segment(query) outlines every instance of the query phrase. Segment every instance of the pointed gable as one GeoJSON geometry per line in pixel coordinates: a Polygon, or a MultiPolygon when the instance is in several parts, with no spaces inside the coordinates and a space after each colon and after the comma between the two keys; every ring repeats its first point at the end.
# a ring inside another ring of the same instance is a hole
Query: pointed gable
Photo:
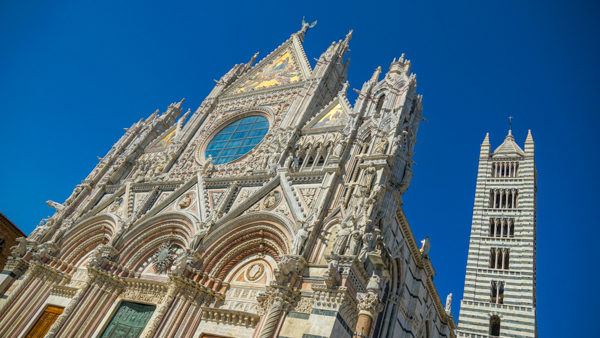
{"type": "Polygon", "coordinates": [[[296,32],[287,40],[262,60],[252,69],[232,84],[231,88],[227,90],[229,94],[241,94],[282,86],[289,85],[300,82],[309,78],[311,74],[312,70],[305,53],[302,44],[302,40],[296,32]]]}
{"type": "Polygon", "coordinates": [[[286,48],[270,60],[264,60],[269,62],[263,65],[259,64],[256,70],[251,72],[248,76],[237,85],[233,92],[235,94],[244,93],[279,86],[296,83],[304,79],[302,72],[290,48],[286,48]]]}
{"type": "Polygon", "coordinates": [[[510,129],[508,133],[502,144],[494,150],[493,157],[520,157],[524,156],[524,152],[516,143],[510,129]]]}
{"type": "Polygon", "coordinates": [[[339,97],[337,97],[329,104],[309,122],[307,128],[314,129],[318,129],[336,127],[344,127],[350,120],[350,110],[345,101],[339,97]]]}

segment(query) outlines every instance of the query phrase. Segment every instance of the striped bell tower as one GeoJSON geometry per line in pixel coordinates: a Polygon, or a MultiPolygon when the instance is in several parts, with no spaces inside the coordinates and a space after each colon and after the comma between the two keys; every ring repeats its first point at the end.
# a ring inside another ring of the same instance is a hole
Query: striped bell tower
{"type": "Polygon", "coordinates": [[[502,144],[491,153],[488,133],[481,146],[464,290],[458,328],[458,337],[537,337],[536,311],[536,173],[534,158],[534,142],[530,130],[527,135],[524,150],[516,143],[510,129],[502,144]]]}

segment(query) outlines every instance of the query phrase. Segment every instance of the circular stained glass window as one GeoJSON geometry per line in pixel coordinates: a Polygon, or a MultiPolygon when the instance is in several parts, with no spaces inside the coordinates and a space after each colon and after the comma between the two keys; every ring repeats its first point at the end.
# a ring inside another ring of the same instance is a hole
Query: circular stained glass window
{"type": "Polygon", "coordinates": [[[268,131],[269,123],[265,117],[261,116],[249,116],[237,120],[231,123],[218,132],[210,141],[207,146],[205,152],[205,158],[211,156],[214,164],[223,164],[231,162],[238,159],[249,152],[259,143],[260,143],[268,131]]]}

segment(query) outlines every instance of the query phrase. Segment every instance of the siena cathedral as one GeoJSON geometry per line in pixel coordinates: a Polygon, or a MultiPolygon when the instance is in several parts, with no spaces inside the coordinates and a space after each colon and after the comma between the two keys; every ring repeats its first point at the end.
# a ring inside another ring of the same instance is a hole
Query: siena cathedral
{"type": "Polygon", "coordinates": [[[411,182],[413,149],[421,116],[421,97],[416,91],[416,78],[404,56],[392,61],[386,73],[379,66],[362,86],[353,105],[347,100],[347,54],[352,33],[331,44],[311,67],[302,45],[310,25],[303,21],[302,28],[260,61],[255,54],[247,63],[236,64],[220,79],[195,112],[183,112],[179,101],[132,125],[63,203],[47,201],[57,212],[39,224],[28,238],[20,238],[0,279],[0,337],[368,337],[455,337],[456,328],[450,312],[451,296],[443,304],[432,281],[435,273],[429,258],[429,240],[416,241],[402,209],[402,197],[411,182]]]}

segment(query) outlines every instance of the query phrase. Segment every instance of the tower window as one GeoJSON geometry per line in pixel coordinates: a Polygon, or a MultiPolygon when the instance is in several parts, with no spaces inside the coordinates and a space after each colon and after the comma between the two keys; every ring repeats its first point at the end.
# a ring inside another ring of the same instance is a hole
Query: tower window
{"type": "Polygon", "coordinates": [[[500,319],[497,315],[493,315],[490,319],[490,324],[489,335],[493,337],[498,337],[500,334],[500,319]]]}
{"type": "Polygon", "coordinates": [[[492,269],[502,269],[507,270],[509,269],[510,249],[508,248],[490,248],[490,262],[489,267],[492,269]]]}
{"type": "Polygon", "coordinates": [[[518,171],[519,163],[514,161],[504,161],[500,162],[493,162],[492,167],[491,176],[497,178],[512,178],[517,177],[518,171]]]}
{"type": "Polygon", "coordinates": [[[510,188],[508,189],[491,189],[489,196],[489,207],[496,209],[513,209],[517,208],[518,202],[518,189],[510,188]]]}
{"type": "Polygon", "coordinates": [[[491,303],[499,304],[503,304],[504,292],[504,282],[502,281],[491,281],[491,286],[490,299],[491,303]]]}
{"type": "Polygon", "coordinates": [[[489,223],[489,237],[501,238],[514,237],[514,218],[490,218],[489,223]]]}

